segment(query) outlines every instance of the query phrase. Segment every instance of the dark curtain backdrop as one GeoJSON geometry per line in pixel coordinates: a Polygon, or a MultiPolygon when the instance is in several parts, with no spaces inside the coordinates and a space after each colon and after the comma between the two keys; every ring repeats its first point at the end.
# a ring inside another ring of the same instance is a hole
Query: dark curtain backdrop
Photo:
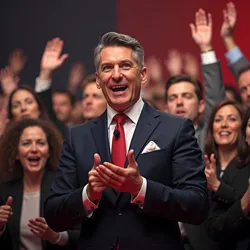
{"type": "Polygon", "coordinates": [[[58,36],[65,41],[64,52],[69,53],[70,56],[65,63],[62,68],[57,71],[54,77],[57,86],[65,86],[67,81],[69,68],[72,62],[80,59],[86,63],[86,68],[88,73],[94,73],[93,56],[93,50],[102,34],[108,31],[116,31],[116,0],[47,0],[41,1],[35,0],[6,0],[1,2],[0,12],[1,30],[0,63],[1,68],[7,64],[8,55],[14,48],[19,47],[23,49],[28,58],[28,63],[22,75],[22,82],[33,85],[35,77],[38,76],[40,59],[47,41],[52,38],[58,36]]]}

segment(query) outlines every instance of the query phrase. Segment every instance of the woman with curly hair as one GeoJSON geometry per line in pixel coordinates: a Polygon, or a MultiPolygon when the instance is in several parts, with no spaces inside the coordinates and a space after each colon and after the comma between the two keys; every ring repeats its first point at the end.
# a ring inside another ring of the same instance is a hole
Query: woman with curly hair
{"type": "Polygon", "coordinates": [[[0,175],[2,181],[0,185],[0,201],[4,202],[0,208],[0,245],[13,250],[25,249],[26,250],[57,249],[58,245],[65,246],[69,246],[69,244],[77,235],[77,231],[54,232],[47,224],[43,216],[43,204],[46,197],[49,194],[50,188],[55,176],[55,171],[61,150],[62,142],[61,136],[51,123],[47,121],[30,119],[24,119],[13,123],[7,128],[0,142],[0,175]]]}

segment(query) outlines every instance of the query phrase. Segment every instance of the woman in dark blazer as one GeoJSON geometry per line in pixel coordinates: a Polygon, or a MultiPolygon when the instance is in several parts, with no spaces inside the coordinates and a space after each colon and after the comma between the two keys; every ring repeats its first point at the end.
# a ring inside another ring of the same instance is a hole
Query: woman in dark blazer
{"type": "Polygon", "coordinates": [[[241,162],[241,165],[235,158],[234,165],[233,163],[228,167],[228,171],[226,171],[222,178],[222,181],[217,193],[213,200],[208,220],[208,230],[211,237],[219,242],[219,249],[224,250],[245,250],[250,249],[250,212],[250,180],[249,182],[250,173],[250,109],[248,109],[244,117],[242,124],[242,139],[246,142],[242,152],[239,152],[238,158],[241,162]]]}
{"type": "Polygon", "coordinates": [[[0,198],[3,204],[8,200],[12,199],[11,210],[7,222],[2,229],[0,239],[0,246],[9,249],[15,250],[24,249],[31,250],[44,249],[42,250],[67,248],[72,249],[71,245],[75,242],[78,237],[78,230],[74,230],[62,232],[55,232],[49,228],[43,216],[43,207],[44,201],[50,191],[50,187],[54,179],[56,166],[58,161],[61,149],[62,141],[61,137],[57,130],[48,121],[25,119],[13,123],[6,131],[0,142],[0,172],[1,170],[0,198]]]}

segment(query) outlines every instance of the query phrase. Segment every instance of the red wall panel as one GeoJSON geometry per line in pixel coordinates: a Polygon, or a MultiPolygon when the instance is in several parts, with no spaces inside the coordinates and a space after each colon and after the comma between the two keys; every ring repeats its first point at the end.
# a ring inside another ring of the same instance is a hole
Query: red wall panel
{"type": "MultiPolygon", "coordinates": [[[[192,40],[191,33],[189,27],[189,23],[194,21],[194,12],[200,8],[203,8],[212,14],[213,18],[213,45],[216,51],[217,57],[221,60],[224,78],[224,82],[235,84],[235,81],[227,67],[226,61],[224,57],[225,50],[223,42],[220,36],[220,29],[223,18],[222,11],[228,1],[222,0],[173,0],[154,0],[119,0],[117,6],[117,26],[119,32],[129,34],[139,40],[145,48],[146,58],[151,55],[155,55],[162,60],[167,57],[168,49],[175,48],[184,53],[189,52],[193,53],[199,60],[199,50],[192,40]]],[[[235,33],[235,39],[245,54],[250,58],[250,52],[249,48],[250,42],[250,4],[249,0],[234,0],[238,14],[238,21],[235,33]]]]}

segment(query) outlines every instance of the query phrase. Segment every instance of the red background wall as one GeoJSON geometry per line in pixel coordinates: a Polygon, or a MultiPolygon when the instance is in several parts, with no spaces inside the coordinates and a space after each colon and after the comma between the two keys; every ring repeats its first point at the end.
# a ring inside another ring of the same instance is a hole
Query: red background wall
{"type": "MultiPolygon", "coordinates": [[[[199,50],[192,40],[189,23],[194,21],[194,12],[200,8],[203,8],[213,16],[213,45],[216,51],[217,57],[221,60],[224,78],[224,82],[235,84],[235,81],[227,67],[226,61],[224,57],[225,50],[223,42],[220,36],[220,29],[223,18],[222,11],[228,1],[222,0],[150,0],[119,0],[117,6],[117,28],[119,32],[129,34],[139,40],[145,48],[145,57],[155,55],[162,60],[167,57],[168,49],[175,48],[184,53],[191,52],[200,60],[199,55],[199,50]]],[[[250,0],[234,0],[238,14],[238,21],[234,34],[236,42],[239,44],[243,52],[250,58],[250,52],[249,48],[250,42],[250,0]]]]}

